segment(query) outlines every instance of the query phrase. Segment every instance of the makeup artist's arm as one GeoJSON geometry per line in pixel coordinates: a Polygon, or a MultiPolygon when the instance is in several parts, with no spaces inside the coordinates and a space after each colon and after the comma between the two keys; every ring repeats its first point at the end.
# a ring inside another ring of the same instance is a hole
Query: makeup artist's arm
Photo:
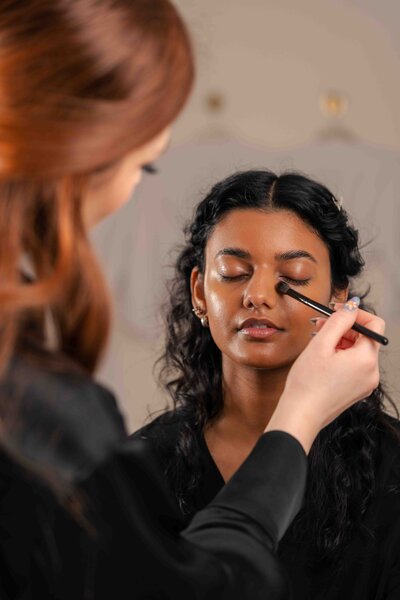
{"type": "Polygon", "coordinates": [[[314,440],[321,429],[327,425],[346,409],[356,402],[368,396],[377,386],[379,382],[378,356],[380,348],[380,344],[350,330],[355,321],[380,334],[384,334],[385,324],[382,319],[363,310],[347,310],[347,304],[343,306],[327,319],[322,320],[320,330],[292,366],[277,408],[265,431],[281,430],[293,435],[302,445],[307,454],[314,440]]]}
{"type": "Polygon", "coordinates": [[[96,600],[115,598],[119,600],[127,597],[126,590],[131,590],[133,599],[140,600],[155,598],[167,600],[284,600],[289,597],[286,575],[274,554],[278,542],[301,505],[306,479],[307,461],[302,447],[293,437],[281,432],[273,432],[263,436],[253,451],[248,463],[239,470],[210,506],[197,514],[189,527],[179,535],[179,515],[157,460],[145,442],[125,445],[108,462],[103,464],[82,486],[87,495],[95,501],[96,512],[95,527],[102,535],[100,566],[97,570],[95,592],[96,600]]]}
{"type": "Polygon", "coordinates": [[[384,595],[384,600],[398,600],[400,597],[400,547],[398,544],[397,549],[397,558],[392,566],[387,586],[387,592],[385,596],[384,595]]]}

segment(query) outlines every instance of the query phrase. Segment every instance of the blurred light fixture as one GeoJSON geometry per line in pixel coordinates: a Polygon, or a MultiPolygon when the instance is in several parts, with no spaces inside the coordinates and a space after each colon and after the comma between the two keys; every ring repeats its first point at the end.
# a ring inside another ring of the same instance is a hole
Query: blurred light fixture
{"type": "Polygon", "coordinates": [[[348,111],[349,106],[349,102],[348,98],[344,93],[332,90],[330,90],[321,94],[319,103],[321,112],[327,117],[335,119],[343,117],[348,111]]]}
{"type": "Polygon", "coordinates": [[[222,93],[214,91],[207,94],[205,101],[206,107],[209,112],[215,114],[221,113],[224,109],[226,104],[224,96],[222,93]]]}

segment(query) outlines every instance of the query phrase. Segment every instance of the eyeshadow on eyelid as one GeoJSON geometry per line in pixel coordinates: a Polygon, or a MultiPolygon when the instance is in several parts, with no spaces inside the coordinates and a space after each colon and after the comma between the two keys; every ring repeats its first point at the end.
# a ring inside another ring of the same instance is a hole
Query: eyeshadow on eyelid
{"type": "Polygon", "coordinates": [[[217,271],[219,275],[228,276],[236,276],[245,275],[248,273],[244,271],[234,271],[230,269],[219,269],[217,271]]]}
{"type": "Polygon", "coordinates": [[[312,273],[314,273],[316,269],[311,268],[311,264],[302,264],[298,263],[300,264],[294,264],[286,265],[286,266],[285,270],[282,266],[282,270],[284,270],[288,273],[296,274],[297,275],[301,274],[302,275],[304,274],[309,275],[312,273]]]}

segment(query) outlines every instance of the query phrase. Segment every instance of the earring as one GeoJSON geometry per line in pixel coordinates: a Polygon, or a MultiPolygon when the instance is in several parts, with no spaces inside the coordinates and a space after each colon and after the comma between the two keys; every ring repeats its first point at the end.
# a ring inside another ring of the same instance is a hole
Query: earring
{"type": "Polygon", "coordinates": [[[208,327],[209,325],[209,323],[207,315],[206,315],[204,310],[197,306],[195,306],[192,310],[196,316],[196,317],[200,318],[201,323],[203,327],[208,327]]]}
{"type": "Polygon", "coordinates": [[[200,320],[203,327],[207,328],[208,326],[209,328],[209,323],[208,318],[205,314],[204,316],[202,316],[200,320]]]}
{"type": "Polygon", "coordinates": [[[199,319],[203,314],[204,312],[200,307],[196,306],[193,309],[192,307],[192,311],[199,319]]]}

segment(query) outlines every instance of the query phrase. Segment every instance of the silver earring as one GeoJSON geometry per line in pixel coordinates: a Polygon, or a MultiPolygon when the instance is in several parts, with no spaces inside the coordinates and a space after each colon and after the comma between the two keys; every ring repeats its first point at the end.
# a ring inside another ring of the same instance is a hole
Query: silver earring
{"type": "Polygon", "coordinates": [[[209,323],[208,318],[205,314],[204,316],[202,316],[200,320],[203,327],[207,328],[208,326],[209,328],[209,323]]]}
{"type": "Polygon", "coordinates": [[[206,315],[204,310],[197,306],[195,306],[192,310],[196,316],[196,317],[200,318],[201,323],[203,327],[208,327],[209,325],[208,317],[206,315]]]}

